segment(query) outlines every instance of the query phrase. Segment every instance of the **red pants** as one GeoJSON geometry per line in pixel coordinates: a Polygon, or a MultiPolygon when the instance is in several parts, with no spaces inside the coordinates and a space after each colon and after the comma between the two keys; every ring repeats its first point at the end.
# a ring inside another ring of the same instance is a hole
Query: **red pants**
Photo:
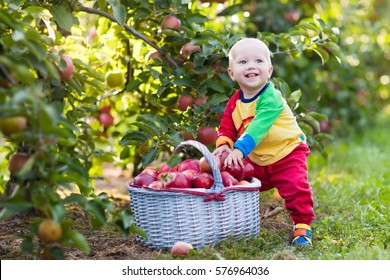
{"type": "Polygon", "coordinates": [[[315,217],[313,207],[313,199],[312,190],[308,182],[307,156],[310,154],[310,150],[306,144],[300,144],[287,156],[275,163],[265,166],[260,166],[254,163],[248,158],[244,159],[252,163],[255,168],[255,177],[261,181],[262,186],[260,191],[266,191],[276,187],[280,195],[285,201],[285,207],[290,212],[290,216],[295,224],[302,223],[310,225],[312,221],[315,217]]]}

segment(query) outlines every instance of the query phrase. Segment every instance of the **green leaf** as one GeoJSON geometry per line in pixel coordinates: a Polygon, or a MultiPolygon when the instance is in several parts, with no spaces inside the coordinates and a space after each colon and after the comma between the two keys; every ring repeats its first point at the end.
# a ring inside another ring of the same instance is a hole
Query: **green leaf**
{"type": "Polygon", "coordinates": [[[297,30],[293,30],[288,33],[289,36],[303,36],[307,38],[309,38],[309,35],[306,30],[296,29],[297,30]]]}
{"type": "Polygon", "coordinates": [[[289,100],[296,102],[299,102],[300,98],[302,94],[301,90],[297,90],[293,92],[292,92],[289,98],[289,100]]]}
{"type": "Polygon", "coordinates": [[[309,115],[306,115],[301,118],[301,120],[302,120],[309,124],[310,126],[314,128],[316,132],[319,132],[320,131],[320,127],[319,123],[316,119],[309,115]]]}
{"type": "Polygon", "coordinates": [[[167,162],[168,166],[171,167],[177,166],[181,161],[181,159],[179,155],[177,154],[173,154],[167,162]]]}
{"type": "Polygon", "coordinates": [[[218,81],[214,80],[207,80],[205,83],[206,86],[218,92],[223,93],[225,92],[225,89],[218,81]]]}
{"type": "Polygon", "coordinates": [[[338,45],[336,43],[332,42],[328,42],[324,45],[327,47],[328,47],[332,54],[335,56],[339,63],[345,59],[342,51],[338,45]]]}
{"type": "Polygon", "coordinates": [[[320,57],[322,61],[322,65],[323,63],[324,65],[329,58],[329,55],[327,51],[325,50],[320,46],[317,47],[312,50],[315,51],[320,57]]]}
{"type": "Polygon", "coordinates": [[[84,195],[73,193],[72,194],[62,200],[62,202],[64,205],[73,203],[77,203],[78,205],[83,206],[87,203],[87,199],[84,195]]]}
{"type": "Polygon", "coordinates": [[[159,151],[157,147],[152,147],[143,155],[142,162],[143,167],[145,167],[151,163],[158,157],[159,153],[159,151]]]}
{"type": "Polygon", "coordinates": [[[107,220],[104,212],[104,208],[97,202],[93,200],[87,202],[86,208],[88,212],[88,217],[93,228],[93,229],[97,229],[102,227],[106,222],[107,220]]]}
{"type": "Polygon", "coordinates": [[[316,35],[320,33],[320,29],[313,23],[309,22],[301,22],[296,25],[297,28],[307,29],[305,30],[311,30],[315,32],[316,34],[316,35]]]}
{"type": "Polygon", "coordinates": [[[309,125],[303,122],[299,121],[298,124],[299,126],[307,136],[310,135],[314,134],[313,133],[313,128],[309,125]]]}
{"type": "Polygon", "coordinates": [[[309,115],[317,120],[328,121],[328,119],[327,115],[312,111],[313,112],[308,113],[308,115],[309,115]]]}
{"type": "Polygon", "coordinates": [[[130,232],[134,233],[141,236],[145,238],[148,238],[147,233],[139,227],[134,225],[131,225],[129,229],[130,229],[130,232]]]}
{"type": "Polygon", "coordinates": [[[68,238],[69,240],[66,242],[70,245],[80,249],[86,254],[88,255],[91,251],[91,250],[84,236],[80,233],[79,232],[68,229],[64,232],[64,236],[68,238]]]}
{"type": "Polygon", "coordinates": [[[57,24],[62,28],[68,31],[70,31],[73,24],[73,18],[72,13],[62,6],[53,5],[50,9],[51,12],[57,24]]]}
{"type": "Polygon", "coordinates": [[[122,4],[118,4],[120,5],[113,6],[113,14],[118,23],[123,26],[125,24],[126,18],[126,8],[122,4]]]}
{"type": "Polygon", "coordinates": [[[119,143],[121,146],[130,145],[136,145],[141,143],[145,143],[149,139],[148,135],[144,132],[143,131],[131,130],[119,141],[119,143]]]}

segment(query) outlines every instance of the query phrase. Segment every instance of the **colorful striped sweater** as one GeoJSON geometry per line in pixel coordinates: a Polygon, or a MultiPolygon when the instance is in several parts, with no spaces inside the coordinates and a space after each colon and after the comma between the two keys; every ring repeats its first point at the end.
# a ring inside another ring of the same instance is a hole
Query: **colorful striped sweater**
{"type": "Polygon", "coordinates": [[[241,90],[238,90],[229,100],[224,113],[218,132],[218,136],[216,146],[218,147],[224,144],[228,144],[231,149],[236,148],[243,152],[244,157],[248,157],[255,163],[263,166],[271,164],[281,159],[287,155],[297,146],[301,143],[306,141],[304,134],[298,125],[296,119],[286,101],[278,90],[276,90],[272,82],[268,82],[258,94],[250,99],[245,99],[241,90]]]}

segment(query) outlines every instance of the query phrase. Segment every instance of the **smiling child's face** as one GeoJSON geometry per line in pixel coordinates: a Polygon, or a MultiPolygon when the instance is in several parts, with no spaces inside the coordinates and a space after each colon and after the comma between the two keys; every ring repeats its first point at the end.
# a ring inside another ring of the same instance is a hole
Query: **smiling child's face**
{"type": "Polygon", "coordinates": [[[253,96],[258,93],[272,75],[273,69],[270,58],[270,54],[266,45],[259,40],[250,38],[248,39],[244,39],[236,43],[232,48],[229,54],[229,65],[228,72],[231,78],[238,83],[241,89],[244,93],[244,96],[249,97],[253,96]]]}

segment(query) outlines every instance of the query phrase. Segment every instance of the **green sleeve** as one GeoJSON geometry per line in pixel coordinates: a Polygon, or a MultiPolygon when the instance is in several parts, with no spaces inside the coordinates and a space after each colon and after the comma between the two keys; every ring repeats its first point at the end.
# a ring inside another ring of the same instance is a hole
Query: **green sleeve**
{"type": "Polygon", "coordinates": [[[284,109],[284,104],[280,92],[274,90],[269,89],[262,94],[257,101],[256,108],[256,115],[247,128],[246,133],[247,134],[252,137],[257,146],[261,141],[268,132],[275,121],[277,119],[284,109]]]}

